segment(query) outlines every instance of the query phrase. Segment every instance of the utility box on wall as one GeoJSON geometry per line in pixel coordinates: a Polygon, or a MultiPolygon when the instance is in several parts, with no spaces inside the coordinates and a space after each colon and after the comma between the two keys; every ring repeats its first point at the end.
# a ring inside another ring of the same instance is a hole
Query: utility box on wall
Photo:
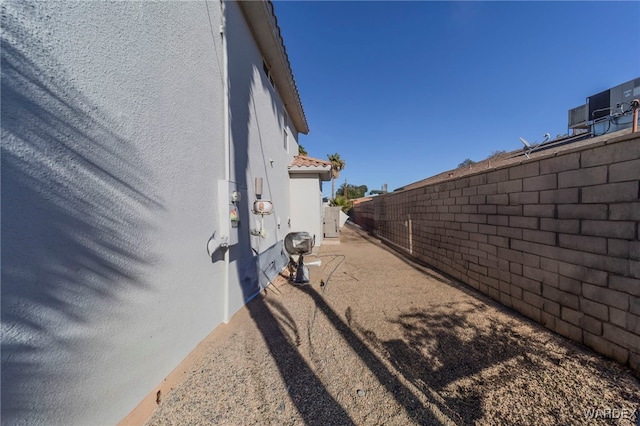
{"type": "Polygon", "coordinates": [[[323,233],[325,238],[338,238],[340,230],[340,219],[341,207],[325,207],[324,212],[324,218],[323,233]]]}
{"type": "Polygon", "coordinates": [[[241,217],[240,212],[248,209],[241,209],[240,203],[247,203],[246,198],[246,187],[241,186],[234,182],[219,179],[218,184],[219,232],[219,237],[227,240],[229,245],[234,245],[238,244],[238,231],[242,220],[248,223],[249,218],[241,217]]]}

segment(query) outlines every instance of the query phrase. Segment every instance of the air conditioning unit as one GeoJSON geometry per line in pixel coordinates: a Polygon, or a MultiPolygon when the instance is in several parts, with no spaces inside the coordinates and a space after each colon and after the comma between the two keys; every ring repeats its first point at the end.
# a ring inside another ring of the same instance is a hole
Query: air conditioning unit
{"type": "Polygon", "coordinates": [[[307,232],[294,232],[287,234],[284,240],[285,249],[288,253],[292,255],[297,254],[308,254],[312,251],[314,244],[313,237],[307,232]]]}
{"type": "Polygon", "coordinates": [[[587,128],[588,114],[588,106],[589,105],[585,104],[578,107],[569,110],[568,115],[568,127],[571,129],[587,128]]]}

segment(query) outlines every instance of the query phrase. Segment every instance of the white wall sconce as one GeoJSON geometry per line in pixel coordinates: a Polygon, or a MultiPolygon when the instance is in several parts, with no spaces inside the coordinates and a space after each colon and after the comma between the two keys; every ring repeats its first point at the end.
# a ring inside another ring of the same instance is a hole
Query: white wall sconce
{"type": "Polygon", "coordinates": [[[253,212],[256,214],[262,215],[262,216],[266,215],[270,215],[273,211],[273,205],[271,201],[262,200],[258,200],[254,202],[253,207],[253,212]]]}
{"type": "MultiPolygon", "coordinates": [[[[256,229],[251,229],[250,234],[254,236],[258,236],[262,238],[266,238],[267,234],[264,228],[264,216],[273,213],[274,206],[272,202],[267,200],[262,200],[263,179],[260,176],[255,178],[254,192],[257,199],[253,204],[253,213],[262,216],[260,220],[256,222],[256,229]]],[[[270,158],[270,162],[274,162],[270,158]]]]}

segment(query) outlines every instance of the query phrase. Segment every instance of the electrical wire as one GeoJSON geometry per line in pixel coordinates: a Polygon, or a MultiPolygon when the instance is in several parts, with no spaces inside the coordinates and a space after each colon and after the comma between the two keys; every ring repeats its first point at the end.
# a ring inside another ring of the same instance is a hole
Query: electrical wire
{"type": "MultiPolygon", "coordinates": [[[[327,263],[330,263],[337,258],[342,258],[335,266],[332,270],[327,277],[326,282],[321,278],[321,284],[322,289],[321,294],[324,295],[328,287],[328,284],[332,276],[342,263],[345,261],[346,257],[345,255],[334,254],[318,255],[317,258],[332,257],[334,258],[327,263]]],[[[310,320],[308,329],[307,333],[307,337],[309,342],[310,348],[312,347],[311,337],[312,331],[315,321],[319,307],[316,303],[312,316],[310,320]]],[[[309,285],[308,283],[305,285],[309,285]]]]}
{"type": "MultiPolygon", "coordinates": [[[[593,137],[598,136],[605,135],[611,131],[611,124],[612,122],[616,124],[616,126],[624,125],[630,123],[621,123],[620,120],[621,118],[630,116],[633,112],[633,107],[631,102],[621,102],[615,107],[617,108],[621,108],[621,113],[617,115],[611,115],[603,117],[593,120],[592,126],[594,126],[593,131],[593,137]],[[607,126],[605,130],[600,133],[596,132],[595,126],[599,124],[604,123],[606,120],[607,126]],[[629,109],[622,108],[627,104],[629,109]]],[[[597,112],[608,110],[613,110],[614,108],[610,107],[598,109],[592,112],[592,116],[597,112]]]]}
{"type": "Polygon", "coordinates": [[[609,107],[604,107],[606,108],[595,109],[597,110],[592,111],[592,120],[594,116],[595,114],[595,113],[603,111],[611,110],[613,108],[609,107]]]}
{"type": "Polygon", "coordinates": [[[329,263],[336,259],[341,257],[341,259],[333,269],[329,275],[327,277],[326,281],[325,281],[321,279],[322,295],[326,292],[331,277],[339,267],[346,259],[346,255],[332,254],[325,254],[327,255],[322,255],[316,256],[320,258],[325,257],[331,257],[333,258],[329,263]]]}
{"type": "MultiPolygon", "coordinates": [[[[630,116],[633,110],[628,110],[617,116],[608,116],[598,120],[594,121],[592,125],[594,126],[593,136],[600,136],[609,133],[611,129],[611,123],[614,122],[618,126],[627,124],[631,124],[626,122],[622,123],[620,121],[621,118],[630,116]],[[595,125],[600,124],[606,121],[607,123],[607,128],[601,133],[596,133],[595,125]]],[[[632,119],[631,122],[632,124],[632,119]]]]}
{"type": "MultiPolygon", "coordinates": [[[[222,67],[216,43],[216,38],[213,24],[209,7],[208,1],[205,1],[206,10],[211,32],[214,49],[215,54],[216,58],[216,62],[218,63],[218,69],[222,71],[222,67]]],[[[220,76],[221,82],[223,85],[225,84],[223,74],[221,71],[220,76]]],[[[221,16],[224,16],[224,13],[222,9],[222,2],[221,4],[221,16]]],[[[226,33],[222,36],[226,37],[226,33]]]]}

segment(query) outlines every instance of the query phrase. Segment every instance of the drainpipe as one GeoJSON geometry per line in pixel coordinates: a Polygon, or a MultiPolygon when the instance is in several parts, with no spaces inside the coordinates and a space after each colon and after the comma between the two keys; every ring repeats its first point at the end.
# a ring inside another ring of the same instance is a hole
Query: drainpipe
{"type": "MultiPolygon", "coordinates": [[[[221,8],[221,25],[220,32],[222,41],[223,73],[223,109],[224,131],[224,174],[225,183],[228,189],[230,179],[230,146],[231,142],[230,137],[230,125],[229,120],[230,116],[229,93],[228,53],[227,48],[226,21],[226,9],[225,0],[221,0],[220,4],[221,8]]],[[[223,321],[228,324],[229,318],[229,271],[230,267],[229,248],[224,250],[223,261],[224,265],[223,292],[223,321]]],[[[228,225],[225,232],[229,238],[230,226],[228,221],[223,221],[228,225]]]]}
{"type": "Polygon", "coordinates": [[[638,132],[638,113],[640,105],[640,100],[638,99],[634,99],[631,103],[631,105],[633,109],[633,117],[632,132],[634,133],[638,132]]]}

